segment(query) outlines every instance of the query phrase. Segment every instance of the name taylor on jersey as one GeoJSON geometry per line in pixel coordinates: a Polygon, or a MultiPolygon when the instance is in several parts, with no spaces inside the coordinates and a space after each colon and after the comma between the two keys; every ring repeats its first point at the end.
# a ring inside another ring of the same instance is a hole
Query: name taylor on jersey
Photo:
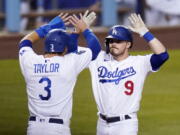
{"type": "Polygon", "coordinates": [[[48,63],[44,63],[42,64],[33,64],[34,68],[34,73],[48,73],[55,72],[59,72],[59,67],[60,67],[59,63],[50,63],[46,64],[48,63]]]}

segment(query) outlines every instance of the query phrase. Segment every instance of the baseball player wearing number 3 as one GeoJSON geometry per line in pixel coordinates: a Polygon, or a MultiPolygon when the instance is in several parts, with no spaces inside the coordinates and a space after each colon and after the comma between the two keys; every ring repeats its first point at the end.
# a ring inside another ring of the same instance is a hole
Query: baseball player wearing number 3
{"type": "Polygon", "coordinates": [[[26,86],[28,99],[28,106],[30,115],[28,124],[27,135],[71,135],[69,126],[72,110],[72,99],[73,89],[79,73],[88,65],[91,60],[94,60],[100,51],[100,45],[95,35],[88,29],[90,25],[96,17],[95,14],[91,14],[92,12],[88,15],[87,13],[79,19],[75,18],[76,23],[72,24],[81,26],[82,27],[77,27],[79,32],[82,32],[88,44],[88,48],[80,47],[77,48],[77,43],[78,33],[69,34],[64,30],[66,29],[65,25],[69,23],[70,17],[66,14],[62,15],[56,17],[46,25],[40,27],[31,33],[25,36],[21,41],[19,45],[19,58],[21,70],[26,82],[26,86]],[[43,55],[39,55],[34,52],[32,48],[32,44],[40,39],[45,37],[45,52],[43,55]],[[88,21],[90,17],[92,21],[88,21]]]}
{"type": "Polygon", "coordinates": [[[156,72],[168,58],[168,54],[163,44],[156,38],[151,34],[145,25],[140,16],[141,15],[132,14],[129,18],[131,24],[128,28],[123,26],[117,25],[111,28],[108,35],[105,39],[106,47],[106,52],[101,51],[96,59],[90,63],[89,67],[91,74],[93,90],[94,95],[97,106],[99,113],[99,117],[97,125],[97,135],[138,135],[138,125],[137,112],[139,108],[142,92],[144,82],[149,72],[156,72]],[[134,32],[138,34],[147,41],[153,53],[148,55],[142,56],[141,55],[133,56],[129,55],[128,50],[133,46],[133,40],[132,35],[129,29],[134,32]]]}

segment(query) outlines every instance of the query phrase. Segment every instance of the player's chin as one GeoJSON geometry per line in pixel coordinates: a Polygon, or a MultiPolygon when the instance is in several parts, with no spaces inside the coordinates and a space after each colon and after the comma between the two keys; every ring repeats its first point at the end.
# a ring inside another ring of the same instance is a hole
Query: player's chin
{"type": "Polygon", "coordinates": [[[110,52],[114,53],[118,52],[118,49],[116,48],[110,48],[110,52]]]}
{"type": "Polygon", "coordinates": [[[111,55],[115,56],[119,56],[120,54],[120,52],[116,50],[112,49],[111,48],[110,53],[111,55]]]}

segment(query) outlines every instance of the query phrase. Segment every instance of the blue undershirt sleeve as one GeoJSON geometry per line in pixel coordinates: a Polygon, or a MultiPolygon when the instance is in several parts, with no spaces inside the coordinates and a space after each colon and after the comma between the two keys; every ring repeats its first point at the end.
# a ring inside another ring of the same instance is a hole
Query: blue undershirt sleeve
{"type": "Polygon", "coordinates": [[[166,52],[168,51],[164,52],[160,54],[153,54],[150,59],[150,62],[153,70],[155,71],[159,69],[163,64],[164,62],[168,60],[169,56],[170,55],[166,52]]]}
{"type": "Polygon", "coordinates": [[[95,60],[101,50],[101,46],[99,41],[93,32],[92,32],[88,29],[86,29],[83,33],[84,36],[86,40],[88,48],[91,49],[92,53],[92,60],[95,60]]]}
{"type": "Polygon", "coordinates": [[[78,48],[77,50],[78,46],[78,40],[79,34],[72,33],[70,36],[72,38],[70,39],[67,49],[68,47],[68,52],[66,53],[77,52],[78,48]]]}

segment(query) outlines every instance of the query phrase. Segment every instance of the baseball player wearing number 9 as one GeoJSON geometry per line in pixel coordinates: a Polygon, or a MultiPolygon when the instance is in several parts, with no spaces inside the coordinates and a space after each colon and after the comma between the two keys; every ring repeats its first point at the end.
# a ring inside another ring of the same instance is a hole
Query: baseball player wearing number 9
{"type": "Polygon", "coordinates": [[[169,57],[165,47],[160,41],[151,34],[139,15],[135,14],[131,14],[129,18],[131,25],[128,27],[117,25],[112,27],[109,32],[107,37],[105,39],[106,51],[101,51],[96,59],[90,63],[89,67],[91,75],[93,91],[98,110],[99,117],[97,125],[97,135],[138,135],[138,124],[137,113],[139,109],[143,86],[148,73],[158,71],[161,66],[169,57]],[[153,53],[144,56],[140,55],[134,56],[129,55],[129,50],[133,45],[133,40],[131,31],[136,33],[146,40],[153,53]]]}
{"type": "Polygon", "coordinates": [[[77,27],[79,32],[82,32],[88,44],[88,48],[82,47],[77,47],[77,40],[79,33],[74,33],[70,34],[66,32],[66,25],[70,23],[69,21],[70,17],[68,14],[61,14],[55,18],[47,24],[40,27],[31,33],[25,36],[21,41],[19,45],[19,60],[22,73],[25,79],[28,99],[28,106],[30,115],[28,124],[27,133],[29,135],[71,135],[69,126],[72,110],[72,99],[73,89],[79,73],[88,65],[90,61],[95,59],[100,51],[101,50],[99,42],[96,37],[89,29],[89,27],[93,21],[89,22],[89,15],[95,19],[95,15],[91,13],[90,14],[86,14],[80,18],[76,18],[76,22],[82,27],[77,27]],[[44,53],[43,55],[39,55],[34,52],[32,48],[33,43],[39,40],[41,38],[45,38],[44,53]]]}

